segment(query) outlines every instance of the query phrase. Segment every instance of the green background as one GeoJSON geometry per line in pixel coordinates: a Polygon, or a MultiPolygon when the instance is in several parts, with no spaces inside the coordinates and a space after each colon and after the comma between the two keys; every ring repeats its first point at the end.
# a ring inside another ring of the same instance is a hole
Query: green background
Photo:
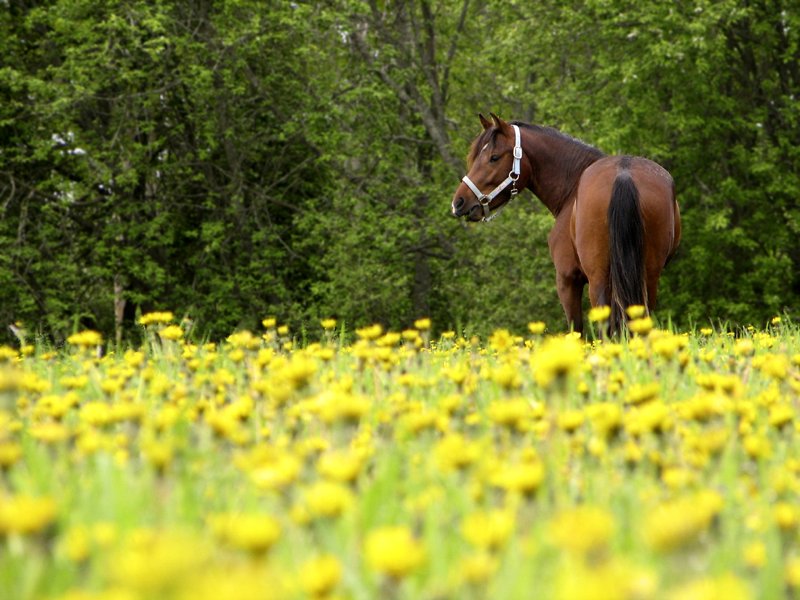
{"type": "Polygon", "coordinates": [[[564,327],[546,242],[553,217],[526,191],[492,224],[468,227],[449,216],[450,198],[462,174],[469,143],[480,130],[477,112],[554,126],[607,152],[643,155],[662,163],[673,174],[683,215],[683,244],[660,284],[658,317],[684,327],[718,321],[760,325],[774,315],[797,310],[800,213],[800,13],[795,2],[676,1],[430,1],[210,2],[64,0],[52,2],[0,1],[0,342],[14,339],[5,325],[16,322],[57,342],[77,328],[94,327],[113,340],[136,336],[135,314],[161,308],[191,317],[200,335],[217,337],[271,315],[316,335],[318,318],[334,316],[352,327],[377,321],[396,329],[429,315],[437,328],[483,333],[500,326],[521,330],[529,320],[545,320],[553,331],[564,327]]]}

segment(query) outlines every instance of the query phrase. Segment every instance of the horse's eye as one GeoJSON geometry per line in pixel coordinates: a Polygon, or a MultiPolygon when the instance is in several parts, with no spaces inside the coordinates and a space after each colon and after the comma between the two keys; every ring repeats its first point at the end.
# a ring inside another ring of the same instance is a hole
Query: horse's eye
{"type": "Polygon", "coordinates": [[[498,161],[500,157],[498,155],[494,154],[490,156],[490,162],[494,162],[498,161]]]}

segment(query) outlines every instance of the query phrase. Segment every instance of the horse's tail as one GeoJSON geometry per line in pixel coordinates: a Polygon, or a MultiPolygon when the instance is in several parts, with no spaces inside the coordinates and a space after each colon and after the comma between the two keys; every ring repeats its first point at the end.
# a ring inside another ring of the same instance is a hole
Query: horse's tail
{"type": "Polygon", "coordinates": [[[610,264],[609,283],[610,298],[612,306],[612,327],[620,327],[625,320],[625,308],[634,305],[647,305],[647,294],[644,259],[644,228],[641,212],[639,194],[630,172],[629,160],[623,160],[614,182],[608,212],[610,264]]]}

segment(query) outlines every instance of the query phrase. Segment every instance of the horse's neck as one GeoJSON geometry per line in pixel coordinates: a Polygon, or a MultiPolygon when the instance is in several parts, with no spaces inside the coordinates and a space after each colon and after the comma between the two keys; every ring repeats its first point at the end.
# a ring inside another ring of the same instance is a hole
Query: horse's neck
{"type": "Polygon", "coordinates": [[[600,151],[568,137],[531,129],[523,141],[523,148],[531,164],[533,174],[528,186],[555,217],[574,200],[580,176],[587,167],[604,155],[600,151]]]}

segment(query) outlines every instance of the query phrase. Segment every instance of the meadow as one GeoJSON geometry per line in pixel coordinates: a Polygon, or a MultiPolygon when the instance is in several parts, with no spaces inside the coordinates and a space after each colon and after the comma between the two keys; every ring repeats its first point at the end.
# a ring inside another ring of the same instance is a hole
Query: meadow
{"type": "MultiPolygon", "coordinates": [[[[792,597],[800,586],[800,451],[799,447],[800,329],[780,317],[761,329],[705,328],[686,333],[657,328],[649,317],[634,314],[629,334],[613,340],[547,334],[543,323],[533,322],[523,336],[499,329],[484,341],[447,332],[433,338],[427,318],[405,331],[387,332],[377,325],[356,330],[348,343],[334,320],[323,321],[321,340],[301,345],[274,318],[264,319],[262,331],[238,331],[220,343],[191,343],[170,312],[143,315],[144,344],[97,356],[103,341],[95,331],[77,332],[62,349],[31,345],[0,348],[0,598],[66,600],[407,598],[712,599],[792,597]]],[[[595,310],[590,316],[599,326],[607,315],[595,310]]]]}

